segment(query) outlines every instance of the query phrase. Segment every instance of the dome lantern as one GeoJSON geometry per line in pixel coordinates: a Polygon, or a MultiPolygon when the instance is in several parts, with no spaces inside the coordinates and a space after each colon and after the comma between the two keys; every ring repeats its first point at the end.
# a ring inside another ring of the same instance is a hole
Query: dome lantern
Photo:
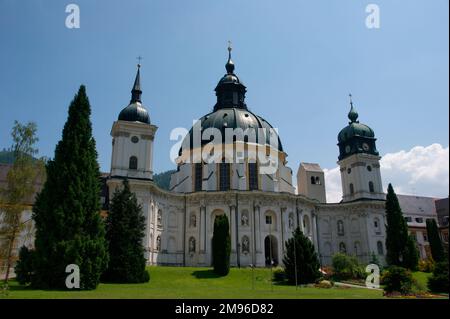
{"type": "Polygon", "coordinates": [[[227,62],[225,66],[227,72],[220,80],[215,89],[217,98],[217,102],[214,107],[214,111],[221,109],[228,108],[234,108],[247,109],[245,101],[246,86],[242,83],[234,72],[235,69],[235,65],[231,58],[231,50],[232,52],[231,42],[229,42],[228,51],[228,58],[227,62]]]}

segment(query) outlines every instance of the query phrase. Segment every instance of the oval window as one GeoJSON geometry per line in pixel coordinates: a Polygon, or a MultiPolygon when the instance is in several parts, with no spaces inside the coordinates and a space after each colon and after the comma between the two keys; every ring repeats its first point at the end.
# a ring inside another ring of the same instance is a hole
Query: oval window
{"type": "Polygon", "coordinates": [[[134,143],[138,143],[139,139],[137,136],[132,136],[131,140],[133,144],[134,143]]]}

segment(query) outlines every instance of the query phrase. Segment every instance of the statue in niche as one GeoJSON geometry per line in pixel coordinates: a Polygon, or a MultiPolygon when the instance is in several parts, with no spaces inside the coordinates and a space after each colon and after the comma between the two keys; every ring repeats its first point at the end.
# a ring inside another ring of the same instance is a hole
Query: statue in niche
{"type": "Polygon", "coordinates": [[[293,214],[289,215],[288,223],[289,229],[293,229],[294,227],[294,220],[292,215],[293,214]]]}
{"type": "Polygon", "coordinates": [[[194,253],[195,251],[195,240],[192,236],[189,241],[189,251],[190,253],[194,253]]]}
{"type": "Polygon", "coordinates": [[[162,226],[162,214],[161,210],[158,210],[157,217],[157,224],[158,226],[162,226]]]}
{"type": "Polygon", "coordinates": [[[244,236],[242,239],[242,252],[245,254],[249,253],[249,240],[247,236],[244,236]]]}
{"type": "Polygon", "coordinates": [[[193,212],[190,217],[190,226],[191,228],[195,228],[196,226],[196,216],[193,212]]]}
{"type": "Polygon", "coordinates": [[[339,220],[337,223],[338,235],[344,235],[344,225],[342,221],[343,220],[339,220]]]}
{"type": "Polygon", "coordinates": [[[241,225],[244,226],[249,226],[249,218],[247,213],[245,212],[244,212],[241,217],[241,225]]]}
{"type": "Polygon", "coordinates": [[[161,250],[161,238],[162,237],[158,236],[156,242],[156,250],[159,251],[161,250]]]}

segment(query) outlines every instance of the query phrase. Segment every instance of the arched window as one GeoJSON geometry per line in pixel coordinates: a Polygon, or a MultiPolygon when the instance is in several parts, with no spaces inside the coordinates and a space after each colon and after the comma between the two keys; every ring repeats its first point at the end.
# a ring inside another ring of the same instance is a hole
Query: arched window
{"type": "Polygon", "coordinates": [[[354,187],[352,183],[351,182],[349,186],[350,190],[350,194],[354,194],[354,187]]]}
{"type": "Polygon", "coordinates": [[[315,183],[318,185],[322,184],[321,183],[319,176],[316,176],[315,179],[315,183]]]}
{"type": "Polygon", "coordinates": [[[376,234],[380,234],[381,232],[381,230],[379,218],[375,218],[374,221],[374,226],[375,232],[376,234]]]}
{"type": "Polygon", "coordinates": [[[340,253],[341,253],[345,254],[346,252],[346,247],[345,243],[341,242],[339,245],[339,249],[340,253]]]}
{"type": "Polygon", "coordinates": [[[131,169],[136,170],[138,166],[138,160],[136,156],[131,156],[129,159],[129,169],[131,169]]]}
{"type": "Polygon", "coordinates": [[[379,255],[383,255],[384,254],[383,243],[380,241],[378,241],[377,244],[377,250],[379,255]]]}
{"type": "Polygon", "coordinates": [[[316,184],[316,181],[314,176],[311,176],[311,184],[316,184]]]}
{"type": "Polygon", "coordinates": [[[338,235],[343,236],[344,234],[344,224],[342,220],[339,220],[337,223],[337,229],[338,235]]]}
{"type": "Polygon", "coordinates": [[[195,166],[195,170],[194,174],[195,178],[195,183],[194,187],[195,191],[200,191],[202,190],[203,172],[203,168],[202,163],[196,163],[195,166]]]}
{"type": "Polygon", "coordinates": [[[229,163],[225,163],[225,158],[219,165],[219,190],[221,191],[225,191],[230,189],[230,165],[229,163]]]}
{"type": "Polygon", "coordinates": [[[372,181],[369,181],[369,190],[372,194],[374,191],[374,185],[372,181]]]}
{"type": "Polygon", "coordinates": [[[311,227],[310,223],[310,219],[309,219],[308,215],[304,215],[303,218],[303,230],[304,234],[308,236],[309,234],[310,236],[311,227]]]}
{"type": "Polygon", "coordinates": [[[258,188],[258,170],[257,163],[248,163],[249,179],[249,190],[257,190],[258,188]]]}

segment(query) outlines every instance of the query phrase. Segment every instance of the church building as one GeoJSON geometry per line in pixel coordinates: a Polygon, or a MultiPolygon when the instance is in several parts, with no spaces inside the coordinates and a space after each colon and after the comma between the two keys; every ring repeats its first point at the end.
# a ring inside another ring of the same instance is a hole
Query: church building
{"type": "Polygon", "coordinates": [[[149,265],[210,266],[212,262],[212,239],[215,216],[226,215],[230,223],[231,246],[231,265],[243,267],[253,265],[260,267],[281,264],[285,249],[285,242],[297,226],[313,242],[322,265],[330,265],[332,256],[338,252],[354,255],[363,263],[368,263],[374,253],[382,263],[385,259],[385,219],[384,198],[380,170],[380,158],[373,129],[358,121],[359,116],[351,102],[347,125],[338,134],[338,162],[341,174],[343,197],[341,203],[326,203],[326,196],[324,172],[317,163],[299,163],[297,174],[297,193],[292,182],[293,171],[287,164],[288,155],[277,132],[267,120],[249,110],[245,101],[246,87],[235,73],[230,47],[225,73],[215,88],[217,101],[209,113],[200,118],[183,141],[176,160],[177,170],[172,174],[168,191],[160,188],[153,182],[153,143],[157,129],[142,101],[139,64],[129,103],[119,114],[111,129],[112,145],[111,171],[107,181],[110,199],[116,187],[126,178],[142,207],[146,222],[144,245],[149,265]],[[222,152],[213,161],[204,159],[220,148],[222,152]],[[244,136],[228,136],[227,130],[244,132],[244,136]],[[196,143],[196,135],[201,137],[214,135],[214,140],[201,138],[196,143]],[[245,132],[254,132],[253,140],[245,132]]]}

